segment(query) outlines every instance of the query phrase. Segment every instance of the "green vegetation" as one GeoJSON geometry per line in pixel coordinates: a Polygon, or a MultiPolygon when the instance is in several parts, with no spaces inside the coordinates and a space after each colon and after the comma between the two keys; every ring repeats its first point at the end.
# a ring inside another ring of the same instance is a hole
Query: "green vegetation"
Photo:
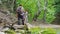
{"type": "Polygon", "coordinates": [[[56,34],[57,33],[56,30],[55,30],[51,28],[45,28],[43,32],[40,33],[45,34],[56,34]]]}
{"type": "Polygon", "coordinates": [[[31,30],[32,34],[56,34],[56,30],[55,30],[51,28],[46,28],[42,29],[38,27],[34,27],[36,28],[31,28],[31,30]]]}
{"type": "Polygon", "coordinates": [[[5,33],[10,34],[15,34],[17,33],[13,30],[7,30],[9,31],[5,31],[5,33]]]}
{"type": "Polygon", "coordinates": [[[27,10],[29,14],[28,19],[29,19],[29,21],[32,21],[35,15],[35,14],[39,13],[39,14],[38,16],[37,19],[44,20],[44,17],[46,22],[46,23],[51,23],[52,21],[56,21],[56,22],[59,21],[60,19],[59,19],[59,16],[60,16],[59,12],[60,13],[60,10],[59,9],[60,9],[60,0],[0,0],[0,8],[1,8],[7,11],[9,11],[13,13],[17,13],[15,12],[16,11],[16,9],[21,3],[25,9],[25,10],[27,10]],[[47,2],[45,3],[45,2],[47,2]],[[14,6],[16,6],[14,7],[14,6]],[[45,9],[44,8],[45,8],[45,9]],[[40,13],[39,12],[40,12],[40,13]],[[55,20],[56,19],[56,20],[55,20]]]}
{"type": "MultiPolygon", "coordinates": [[[[55,29],[49,28],[44,28],[44,29],[37,27],[33,27],[35,28],[30,28],[29,31],[23,30],[26,32],[24,32],[20,30],[19,32],[22,34],[22,33],[25,34],[23,33],[27,34],[29,33],[30,34],[56,34],[57,33],[55,29]]],[[[14,30],[10,30],[6,32],[9,34],[15,34],[17,32],[12,31],[14,30]]]]}
{"type": "MultiPolygon", "coordinates": [[[[25,9],[26,10],[27,10],[29,15],[28,16],[28,21],[32,23],[34,16],[37,15],[36,20],[40,20],[38,21],[43,20],[44,22],[49,23],[53,23],[53,22],[57,24],[60,24],[60,0],[0,0],[0,9],[4,11],[11,11],[9,12],[13,15],[12,16],[15,16],[13,18],[15,17],[16,13],[15,15],[16,11],[16,9],[21,3],[25,9]],[[44,20],[45,20],[46,21],[44,21],[44,20]]],[[[23,33],[20,29],[19,33],[24,34],[25,33],[26,34],[30,33],[28,34],[56,34],[58,32],[54,29],[50,28],[45,28],[43,29],[39,27],[33,27],[35,28],[31,28],[27,31],[26,29],[22,31],[24,31],[23,33]]],[[[8,34],[15,34],[17,33],[13,30],[9,30],[5,32],[8,34]]],[[[1,11],[1,13],[2,13],[2,12],[1,11]]],[[[60,30],[59,31],[60,33],[60,30]]],[[[12,20],[13,20],[13,19],[12,19],[12,20]]]]}
{"type": "Polygon", "coordinates": [[[41,28],[37,27],[33,28],[32,28],[28,31],[31,31],[31,34],[40,34],[41,28]]]}
{"type": "Polygon", "coordinates": [[[54,5],[51,5],[55,3],[55,0],[47,0],[47,9],[46,10],[48,11],[44,11],[44,9],[45,3],[44,5],[45,1],[44,0],[17,0],[16,4],[17,2],[17,6],[20,4],[22,4],[24,7],[26,11],[27,8],[29,15],[30,13],[29,17],[29,21],[31,21],[36,13],[37,13],[39,8],[38,5],[38,1],[39,1],[40,7],[41,12],[38,18],[39,19],[43,19],[44,17],[44,12],[46,12],[46,16],[45,14],[46,18],[46,22],[51,23],[56,17],[54,15],[56,10],[54,9],[56,9],[54,5]]]}

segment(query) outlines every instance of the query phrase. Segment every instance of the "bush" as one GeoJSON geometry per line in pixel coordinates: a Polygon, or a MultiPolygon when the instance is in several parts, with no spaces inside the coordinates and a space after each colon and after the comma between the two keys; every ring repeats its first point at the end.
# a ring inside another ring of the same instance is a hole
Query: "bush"
{"type": "MultiPolygon", "coordinates": [[[[40,28],[40,27],[34,27],[29,29],[28,31],[27,30],[23,30],[23,31],[19,30],[19,33],[21,33],[21,34],[56,34],[57,33],[55,29],[52,29],[52,28],[44,28],[44,29],[40,28]],[[24,32],[23,32],[24,31],[24,32]]],[[[8,31],[6,31],[7,34],[16,34],[16,32],[12,30],[8,30],[8,31]]]]}
{"type": "Polygon", "coordinates": [[[33,28],[32,28],[28,31],[31,31],[31,34],[39,34],[40,30],[41,31],[40,27],[35,27],[33,28]]]}
{"type": "Polygon", "coordinates": [[[56,31],[54,29],[50,28],[47,28],[43,29],[44,30],[40,33],[43,34],[56,34],[56,31]]]}
{"type": "Polygon", "coordinates": [[[5,31],[5,33],[10,34],[15,34],[17,33],[13,30],[7,30],[9,31],[5,31]]]}
{"type": "Polygon", "coordinates": [[[31,33],[32,34],[56,34],[56,33],[55,29],[50,28],[46,28],[42,29],[38,27],[34,27],[36,28],[32,28],[30,29],[31,33]]]}

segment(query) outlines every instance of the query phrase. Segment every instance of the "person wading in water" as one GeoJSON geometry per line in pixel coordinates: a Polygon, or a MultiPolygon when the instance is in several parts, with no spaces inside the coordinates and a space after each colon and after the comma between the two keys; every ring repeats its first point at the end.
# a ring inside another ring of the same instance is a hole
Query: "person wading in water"
{"type": "Polygon", "coordinates": [[[18,21],[18,25],[21,25],[20,19],[22,19],[22,25],[24,25],[24,19],[25,21],[24,14],[25,11],[22,5],[20,4],[18,8],[17,6],[17,13],[18,21]]]}

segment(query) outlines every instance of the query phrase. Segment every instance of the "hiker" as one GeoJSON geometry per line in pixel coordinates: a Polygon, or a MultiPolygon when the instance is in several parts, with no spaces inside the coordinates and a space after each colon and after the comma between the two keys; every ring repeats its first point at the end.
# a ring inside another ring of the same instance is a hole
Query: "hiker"
{"type": "Polygon", "coordinates": [[[20,25],[21,24],[20,19],[22,19],[22,25],[24,25],[24,19],[25,21],[24,14],[24,9],[22,5],[20,4],[18,8],[17,6],[17,13],[18,21],[18,25],[20,25]]]}

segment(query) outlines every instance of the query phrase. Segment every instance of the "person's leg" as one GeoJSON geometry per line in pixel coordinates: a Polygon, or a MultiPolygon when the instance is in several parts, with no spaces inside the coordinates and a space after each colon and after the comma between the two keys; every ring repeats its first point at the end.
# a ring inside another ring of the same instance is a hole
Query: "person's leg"
{"type": "Polygon", "coordinates": [[[22,25],[24,25],[24,20],[25,20],[23,15],[22,18],[22,25]]]}
{"type": "Polygon", "coordinates": [[[20,17],[18,17],[18,25],[20,25],[20,17]]]}
{"type": "Polygon", "coordinates": [[[24,19],[22,19],[22,25],[24,25],[24,19]]]}

